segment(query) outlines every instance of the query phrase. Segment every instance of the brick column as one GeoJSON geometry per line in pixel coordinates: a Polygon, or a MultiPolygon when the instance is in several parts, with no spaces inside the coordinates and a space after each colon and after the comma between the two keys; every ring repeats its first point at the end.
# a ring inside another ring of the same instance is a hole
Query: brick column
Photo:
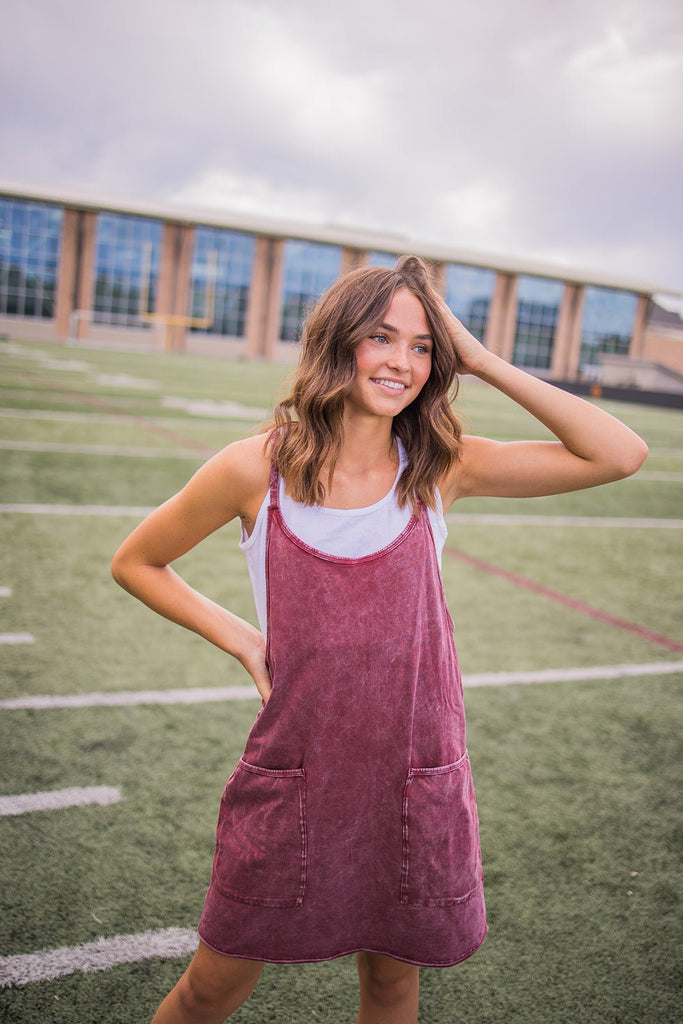
{"type": "MultiPolygon", "coordinates": [[[[189,307],[191,280],[191,269],[194,250],[195,228],[190,225],[178,225],[176,240],[176,287],[174,307],[174,312],[178,315],[189,315],[190,311],[189,307]]],[[[180,351],[186,351],[187,345],[187,328],[175,326],[173,330],[172,341],[172,349],[180,351]]]]}
{"type": "Polygon", "coordinates": [[[282,305],[282,287],[284,244],[283,240],[260,236],[257,241],[246,315],[246,355],[251,358],[272,358],[279,340],[282,305]]]}
{"type": "MultiPolygon", "coordinates": [[[[159,269],[154,306],[140,311],[143,313],[172,315],[173,310],[173,303],[175,287],[175,269],[174,265],[175,257],[174,244],[176,232],[176,226],[167,222],[163,224],[159,269]]],[[[171,350],[171,326],[162,321],[158,324],[153,320],[149,329],[154,333],[159,329],[162,338],[164,350],[171,350]]],[[[152,273],[151,261],[148,267],[150,291],[152,273]]],[[[150,298],[148,291],[148,304],[150,298]]]]}
{"type": "Polygon", "coordinates": [[[273,239],[272,244],[272,252],[271,273],[269,283],[268,305],[264,338],[264,354],[266,358],[272,359],[281,336],[281,324],[283,305],[284,267],[285,243],[284,239],[273,239]]]}
{"type": "Polygon", "coordinates": [[[633,358],[642,358],[644,355],[645,335],[650,302],[649,296],[643,294],[638,297],[638,303],[634,322],[633,333],[629,350],[629,355],[633,358]]]}
{"type": "Polygon", "coordinates": [[[76,299],[77,268],[78,260],[78,235],[79,213],[75,209],[65,208],[63,217],[57,280],[55,311],[55,332],[58,339],[65,340],[69,337],[70,317],[75,307],[76,299]]]}
{"type": "Polygon", "coordinates": [[[498,272],[489,311],[484,340],[486,347],[496,354],[512,362],[517,312],[517,298],[516,277],[502,272],[498,272]]]}
{"type": "Polygon", "coordinates": [[[361,254],[358,250],[347,248],[343,248],[342,255],[340,273],[340,277],[341,277],[352,271],[361,265],[361,254]]]}
{"type": "Polygon", "coordinates": [[[78,310],[86,312],[88,316],[78,320],[76,328],[76,339],[87,338],[89,333],[90,314],[93,310],[95,294],[95,270],[97,223],[97,212],[91,211],[73,210],[74,219],[70,218],[70,232],[74,230],[75,240],[75,256],[73,274],[71,281],[71,308],[68,313],[78,310]]]}
{"type": "Polygon", "coordinates": [[[446,263],[439,261],[428,264],[430,272],[431,283],[440,296],[445,299],[446,293],[446,263]]]}
{"type": "Polygon", "coordinates": [[[580,366],[582,342],[583,319],[585,303],[586,289],[585,285],[579,285],[577,289],[574,316],[570,340],[566,370],[568,380],[575,381],[581,379],[580,366]]]}
{"type": "MultiPolygon", "coordinates": [[[[185,317],[189,315],[188,307],[191,263],[194,238],[194,228],[188,225],[176,224],[166,222],[163,227],[161,254],[155,309],[149,312],[166,314],[170,317],[185,317]]],[[[165,323],[161,322],[165,350],[185,351],[187,346],[187,326],[182,323],[165,323]]]]}
{"type": "Polygon", "coordinates": [[[554,341],[551,364],[551,375],[554,380],[577,380],[580,356],[582,315],[585,290],[583,285],[566,283],[563,297],[559,312],[554,341]]]}

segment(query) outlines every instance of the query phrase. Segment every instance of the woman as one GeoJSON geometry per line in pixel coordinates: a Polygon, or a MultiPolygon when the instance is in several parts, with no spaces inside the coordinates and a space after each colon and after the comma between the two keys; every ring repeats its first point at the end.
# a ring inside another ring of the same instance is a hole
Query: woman
{"type": "Polygon", "coordinates": [[[222,800],[212,878],[199,928],[200,946],[187,971],[158,1009],[153,1024],[222,1021],[249,996],[266,962],[304,962],[357,953],[360,984],[359,1024],[416,1024],[419,966],[453,965],[474,953],[486,934],[476,807],[465,741],[462,687],[438,563],[445,539],[444,514],[458,498],[479,495],[519,497],[558,493],[614,481],[638,470],[647,447],[630,429],[598,408],[525,373],[489,352],[462,326],[431,286],[421,260],[404,256],[394,270],[363,267],[337,282],[312,312],[304,332],[300,364],[291,395],[277,407],[271,431],[230,445],[200,469],[182,491],[150,515],[123,544],[113,561],[117,582],[156,611],[199,634],[239,660],[253,678],[263,704],[222,800]],[[240,518],[261,629],[257,629],[190,588],[170,568],[171,563],[235,516],[240,518]],[[449,403],[457,374],[473,374],[509,396],[550,429],[557,441],[504,443],[462,435],[449,403]]]}

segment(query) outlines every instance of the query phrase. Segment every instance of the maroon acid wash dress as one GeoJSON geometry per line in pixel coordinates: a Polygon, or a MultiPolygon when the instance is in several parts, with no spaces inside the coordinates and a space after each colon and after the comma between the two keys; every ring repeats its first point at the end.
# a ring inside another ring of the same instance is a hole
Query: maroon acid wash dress
{"type": "Polygon", "coordinates": [[[251,729],[243,756],[226,786],[221,803],[212,876],[199,927],[200,938],[218,953],[273,962],[319,961],[362,950],[379,952],[416,965],[446,966],[469,957],[487,934],[475,797],[466,747],[462,683],[429,518],[423,508],[398,537],[378,552],[356,559],[331,556],[307,546],[288,529],[278,505],[278,476],[271,476],[266,565],[268,630],[267,659],[274,689],[251,729]]]}

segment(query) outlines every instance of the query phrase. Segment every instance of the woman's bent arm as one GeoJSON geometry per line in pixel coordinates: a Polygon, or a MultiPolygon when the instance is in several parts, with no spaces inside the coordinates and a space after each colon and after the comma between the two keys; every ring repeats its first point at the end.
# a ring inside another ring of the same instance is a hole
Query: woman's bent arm
{"type": "Polygon", "coordinates": [[[593,404],[558,388],[516,367],[485,349],[451,314],[452,330],[465,370],[490,384],[527,410],[557,436],[557,441],[498,442],[476,437],[464,437],[462,458],[456,467],[444,496],[448,505],[457,498],[478,495],[525,497],[553,494],[599,485],[631,475],[641,466],[647,455],[647,447],[644,441],[624,424],[593,404]]]}
{"type": "Polygon", "coordinates": [[[264,449],[264,438],[253,438],[228,447],[203,466],[180,492],[150,514],[122,544],[112,561],[112,575],[121,586],[159,614],[195,632],[239,660],[252,676],[262,699],[267,700],[270,690],[270,682],[265,665],[265,640],[258,629],[193,589],[169,565],[224,524],[239,516],[244,520],[254,519],[267,488],[269,465],[264,449]]]}

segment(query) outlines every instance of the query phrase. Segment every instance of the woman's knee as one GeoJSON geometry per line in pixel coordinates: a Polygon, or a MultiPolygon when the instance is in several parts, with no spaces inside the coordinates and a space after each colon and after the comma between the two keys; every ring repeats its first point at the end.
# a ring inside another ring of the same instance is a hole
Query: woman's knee
{"type": "Polygon", "coordinates": [[[257,983],[263,968],[260,962],[222,956],[201,944],[178,987],[178,996],[188,1020],[207,1021],[222,1021],[249,997],[257,983]]]}
{"type": "Polygon", "coordinates": [[[419,984],[419,968],[384,955],[363,952],[358,954],[358,969],[361,988],[375,1003],[385,1006],[389,1006],[401,1003],[415,995],[419,984]]]}

